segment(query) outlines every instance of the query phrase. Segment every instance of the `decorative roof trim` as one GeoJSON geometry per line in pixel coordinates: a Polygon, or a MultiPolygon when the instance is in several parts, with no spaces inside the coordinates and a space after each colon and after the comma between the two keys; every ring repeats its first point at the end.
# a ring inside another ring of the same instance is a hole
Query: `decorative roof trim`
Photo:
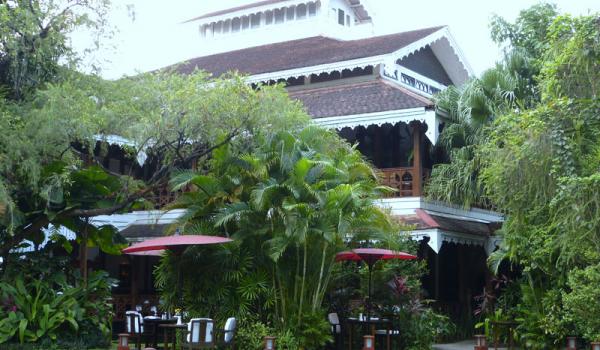
{"type": "Polygon", "coordinates": [[[346,127],[353,128],[359,126],[367,127],[371,125],[395,124],[400,122],[409,123],[413,121],[418,121],[427,125],[428,129],[425,134],[428,139],[435,145],[439,137],[439,132],[441,120],[433,110],[428,110],[423,106],[418,108],[404,109],[352,115],[326,117],[313,119],[313,122],[324,127],[339,130],[346,127]]]}
{"type": "MultiPolygon", "coordinates": [[[[247,76],[248,83],[256,83],[272,81],[276,81],[280,79],[296,78],[313,74],[340,72],[346,69],[364,68],[368,66],[387,65],[396,66],[396,61],[413,53],[445,37],[450,44],[468,76],[474,75],[473,71],[451,34],[447,26],[446,26],[427,36],[397,50],[392,53],[350,60],[317,65],[258,74],[247,76]]],[[[424,94],[421,90],[419,93],[424,94]]]]}
{"type": "Polygon", "coordinates": [[[436,201],[428,200],[422,197],[394,197],[392,198],[384,198],[377,200],[377,205],[390,210],[392,215],[416,215],[416,209],[422,209],[429,213],[439,216],[446,216],[458,219],[476,221],[486,223],[492,223],[503,222],[504,218],[502,214],[488,210],[476,208],[466,209],[462,207],[448,203],[436,201]]]}
{"type": "Polygon", "coordinates": [[[390,54],[389,56],[393,63],[405,57],[426,47],[426,46],[431,45],[444,38],[447,39],[450,46],[453,50],[459,61],[462,64],[463,68],[469,77],[474,75],[474,72],[450,31],[448,25],[439,30],[400,49],[390,54]]]}
{"type": "Polygon", "coordinates": [[[315,2],[318,0],[286,0],[272,1],[266,0],[268,1],[260,1],[254,4],[249,4],[226,9],[219,10],[201,15],[197,17],[187,20],[181,23],[189,23],[194,22],[199,25],[208,24],[214,22],[223,21],[237,17],[241,17],[270,10],[278,9],[309,2],[315,2]]]}
{"type": "Polygon", "coordinates": [[[444,242],[447,243],[462,244],[483,247],[488,255],[495,249],[501,239],[497,237],[486,237],[463,233],[444,230],[438,228],[419,230],[411,231],[409,236],[418,241],[428,238],[428,244],[437,255],[441,249],[444,242]]]}
{"type": "Polygon", "coordinates": [[[292,69],[274,72],[264,73],[249,76],[246,81],[249,83],[254,83],[267,82],[272,80],[276,81],[280,79],[296,78],[313,74],[329,73],[337,71],[341,72],[346,69],[364,68],[370,66],[375,66],[384,62],[387,55],[379,55],[375,56],[362,58],[345,61],[336,62],[306,67],[292,69]]]}

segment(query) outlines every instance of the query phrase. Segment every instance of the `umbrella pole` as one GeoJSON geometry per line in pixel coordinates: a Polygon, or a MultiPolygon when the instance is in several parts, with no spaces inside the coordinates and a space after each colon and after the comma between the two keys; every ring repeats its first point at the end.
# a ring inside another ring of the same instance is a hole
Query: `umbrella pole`
{"type": "Polygon", "coordinates": [[[372,265],[370,264],[368,264],[369,275],[368,284],[368,291],[367,310],[367,320],[370,320],[371,316],[371,297],[372,273],[372,265]]]}
{"type": "Polygon", "coordinates": [[[181,256],[179,256],[178,259],[178,270],[177,285],[178,301],[179,305],[178,306],[179,308],[183,308],[183,300],[182,281],[181,256]]]}

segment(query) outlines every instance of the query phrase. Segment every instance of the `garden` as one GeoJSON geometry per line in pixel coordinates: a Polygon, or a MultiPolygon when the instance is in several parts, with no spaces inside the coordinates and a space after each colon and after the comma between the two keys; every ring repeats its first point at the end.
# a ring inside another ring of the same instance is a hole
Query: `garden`
{"type": "MultiPolygon", "coordinates": [[[[80,57],[71,49],[69,34],[86,26],[102,41],[110,30],[104,27],[109,3],[105,0],[73,2],[73,8],[32,0],[0,2],[0,349],[116,349],[114,291],[117,281],[104,270],[87,267],[87,255],[90,247],[109,255],[120,255],[129,243],[111,225],[93,225],[94,217],[154,209],[150,194],[165,188],[178,195],[163,210],[182,210],[185,213],[166,229],[173,236],[200,235],[226,237],[227,243],[163,250],[152,275],[161,303],[153,313],[182,316],[195,340],[191,321],[211,317],[210,327],[225,329],[225,339],[235,339],[235,346],[242,350],[264,349],[266,337],[274,337],[277,349],[361,348],[363,339],[358,328],[353,343],[347,343],[348,324],[342,321],[386,320],[378,341],[390,336],[393,349],[430,349],[434,343],[482,333],[489,342],[511,340],[521,349],[562,349],[568,337],[577,337],[578,346],[600,341],[600,14],[576,17],[560,13],[554,5],[539,4],[522,11],[515,22],[493,17],[490,27],[493,40],[505,50],[505,59],[460,87],[450,86],[433,97],[437,109],[451,121],[442,129],[440,147],[449,161],[435,166],[425,188],[428,199],[503,213],[505,220],[496,234],[503,238],[501,246],[487,259],[491,276],[482,294],[474,298],[473,323],[458,324],[435,308],[435,301],[424,297],[422,279],[429,267],[419,256],[420,244],[408,235],[414,227],[395,221],[376,201],[394,190],[379,184],[379,175],[364,155],[334,132],[314,125],[299,102],[290,99],[281,84],[252,87],[234,73],[216,79],[199,70],[184,76],[167,70],[111,81],[78,70],[80,57]],[[116,172],[101,161],[117,148],[129,166],[116,172]],[[362,248],[387,249],[390,259],[376,263],[357,253],[362,248]],[[75,235],[70,240],[63,233],[65,228],[75,235]],[[228,338],[227,331],[235,327],[233,338],[228,338]],[[506,330],[493,325],[510,324],[506,330]]],[[[128,333],[138,334],[137,311],[130,314],[128,333]]]]}

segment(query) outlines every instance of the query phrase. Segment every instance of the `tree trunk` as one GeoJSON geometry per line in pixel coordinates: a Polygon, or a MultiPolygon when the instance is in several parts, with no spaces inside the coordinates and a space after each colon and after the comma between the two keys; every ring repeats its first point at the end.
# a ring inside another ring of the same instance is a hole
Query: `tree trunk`
{"type": "Polygon", "coordinates": [[[320,293],[320,290],[322,283],[324,272],[324,268],[328,243],[326,240],[324,243],[322,254],[322,258],[318,282],[316,290],[314,292],[312,311],[316,310],[320,293]]]}
{"type": "Polygon", "coordinates": [[[298,312],[298,324],[300,323],[302,314],[302,310],[304,298],[304,293],[306,276],[307,266],[307,253],[308,247],[307,238],[305,238],[304,242],[303,263],[303,274],[302,278],[300,296],[298,312]]]}
{"type": "Polygon", "coordinates": [[[84,288],[87,288],[87,283],[88,267],[87,263],[88,257],[88,251],[87,247],[88,239],[88,226],[89,222],[87,218],[86,218],[80,242],[79,258],[80,260],[80,274],[83,280],[83,284],[84,288]]]}

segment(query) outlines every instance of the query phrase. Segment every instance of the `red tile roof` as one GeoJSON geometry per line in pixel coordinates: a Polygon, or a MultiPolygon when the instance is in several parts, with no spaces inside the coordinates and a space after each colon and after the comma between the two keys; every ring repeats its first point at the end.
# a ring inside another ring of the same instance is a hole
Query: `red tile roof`
{"type": "Polygon", "coordinates": [[[434,228],[438,228],[446,231],[470,234],[480,236],[488,236],[493,235],[496,230],[500,227],[500,223],[491,223],[487,224],[482,222],[467,220],[463,220],[456,218],[452,218],[428,213],[421,209],[416,209],[416,215],[405,215],[395,216],[396,219],[405,224],[410,225],[415,225],[415,230],[421,230],[434,228]]]}
{"type": "Polygon", "coordinates": [[[255,2],[248,4],[239,6],[221,10],[199,16],[186,21],[185,23],[194,21],[215,16],[217,16],[234,12],[251,8],[282,2],[288,1],[290,0],[265,0],[261,1],[255,2]]]}
{"type": "Polygon", "coordinates": [[[428,107],[434,105],[431,101],[406,89],[378,78],[370,81],[304,90],[290,91],[290,97],[303,103],[309,115],[315,118],[352,115],[421,107],[428,107]]]}
{"type": "Polygon", "coordinates": [[[174,66],[177,71],[184,74],[192,73],[196,68],[205,70],[215,76],[219,76],[229,71],[236,71],[252,75],[331,63],[376,56],[391,53],[425,37],[443,28],[438,26],[429,28],[363,39],[344,41],[320,36],[266,45],[195,58],[174,66]]]}

